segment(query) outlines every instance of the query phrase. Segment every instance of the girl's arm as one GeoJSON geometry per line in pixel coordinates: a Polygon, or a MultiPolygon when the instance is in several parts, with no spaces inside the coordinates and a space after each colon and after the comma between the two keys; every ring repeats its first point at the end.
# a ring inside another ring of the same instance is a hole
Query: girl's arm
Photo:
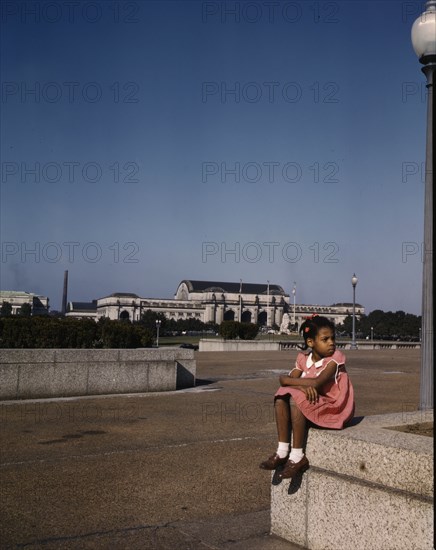
{"type": "Polygon", "coordinates": [[[281,386],[287,386],[296,387],[305,393],[311,402],[316,402],[318,399],[318,393],[320,388],[328,381],[335,376],[338,365],[335,361],[330,361],[318,377],[314,378],[301,378],[302,371],[296,369],[288,376],[284,375],[280,376],[280,382],[281,386]]]}
{"type": "MultiPolygon", "coordinates": [[[[295,367],[289,372],[288,377],[297,378],[301,377],[303,371],[297,367],[295,367]]],[[[284,376],[286,376],[285,374],[284,376]]]]}

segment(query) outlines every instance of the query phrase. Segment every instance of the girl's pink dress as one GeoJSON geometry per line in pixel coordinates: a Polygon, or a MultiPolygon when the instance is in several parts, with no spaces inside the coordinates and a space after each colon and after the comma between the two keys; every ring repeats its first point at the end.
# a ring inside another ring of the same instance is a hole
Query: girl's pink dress
{"type": "Polygon", "coordinates": [[[307,399],[305,393],[296,387],[284,386],[280,387],[275,396],[291,395],[298,407],[306,418],[318,426],[333,429],[342,429],[346,423],[352,419],[354,414],[354,390],[345,368],[345,355],[337,349],[332,356],[323,359],[315,363],[312,360],[312,354],[299,353],[296,360],[295,368],[302,371],[301,377],[316,378],[332,360],[337,366],[334,378],[326,382],[319,392],[319,399],[317,403],[311,404],[307,399]]]}

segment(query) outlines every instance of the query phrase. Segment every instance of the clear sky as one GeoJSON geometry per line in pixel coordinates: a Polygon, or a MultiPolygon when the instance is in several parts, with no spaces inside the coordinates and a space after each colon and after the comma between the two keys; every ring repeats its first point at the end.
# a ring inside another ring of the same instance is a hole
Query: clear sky
{"type": "Polygon", "coordinates": [[[426,96],[425,79],[411,45],[410,29],[425,3],[412,1],[189,1],[34,1],[2,1],[1,6],[1,290],[26,290],[49,296],[52,309],[60,309],[64,269],[69,271],[69,301],[88,301],[116,292],[133,292],[143,297],[172,297],[182,279],[279,283],[289,294],[295,280],[297,303],[330,304],[352,300],[351,276],[357,274],[356,300],[369,312],[377,308],[421,314],[421,246],[423,231],[423,164],[425,156],[426,96]]]}

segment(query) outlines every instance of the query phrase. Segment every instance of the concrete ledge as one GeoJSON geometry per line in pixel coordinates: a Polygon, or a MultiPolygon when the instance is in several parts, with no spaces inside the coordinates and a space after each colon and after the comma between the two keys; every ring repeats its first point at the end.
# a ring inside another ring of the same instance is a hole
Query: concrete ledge
{"type": "Polygon", "coordinates": [[[312,550],[355,550],[404,550],[424,550],[433,548],[433,438],[389,430],[389,427],[433,421],[433,411],[427,411],[366,417],[360,423],[341,431],[310,429],[306,451],[311,467],[301,478],[272,486],[271,503],[271,533],[312,550]]]}
{"type": "Polygon", "coordinates": [[[199,346],[199,351],[217,352],[226,351],[280,351],[280,341],[256,340],[236,340],[214,339],[200,339],[199,346]]]}
{"type": "Polygon", "coordinates": [[[142,392],[170,391],[195,385],[196,363],[193,349],[167,348],[151,349],[130,349],[93,350],[87,349],[0,349],[0,400],[25,399],[142,392]]]}

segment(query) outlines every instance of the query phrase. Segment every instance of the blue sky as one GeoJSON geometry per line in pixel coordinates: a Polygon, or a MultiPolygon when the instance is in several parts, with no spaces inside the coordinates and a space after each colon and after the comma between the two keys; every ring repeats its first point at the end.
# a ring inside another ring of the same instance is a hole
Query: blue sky
{"type": "Polygon", "coordinates": [[[181,279],[195,279],[276,283],[289,292],[296,281],[298,303],[329,304],[352,300],[351,276],[359,276],[355,299],[369,311],[377,308],[421,314],[421,246],[423,230],[423,177],[426,113],[425,78],[411,46],[410,29],[425,4],[412,1],[327,1],[267,2],[136,1],[2,2],[1,27],[1,290],[23,290],[48,295],[53,309],[60,309],[64,269],[69,271],[69,300],[87,301],[116,292],[134,292],[143,297],[172,297],[181,279]]]}

